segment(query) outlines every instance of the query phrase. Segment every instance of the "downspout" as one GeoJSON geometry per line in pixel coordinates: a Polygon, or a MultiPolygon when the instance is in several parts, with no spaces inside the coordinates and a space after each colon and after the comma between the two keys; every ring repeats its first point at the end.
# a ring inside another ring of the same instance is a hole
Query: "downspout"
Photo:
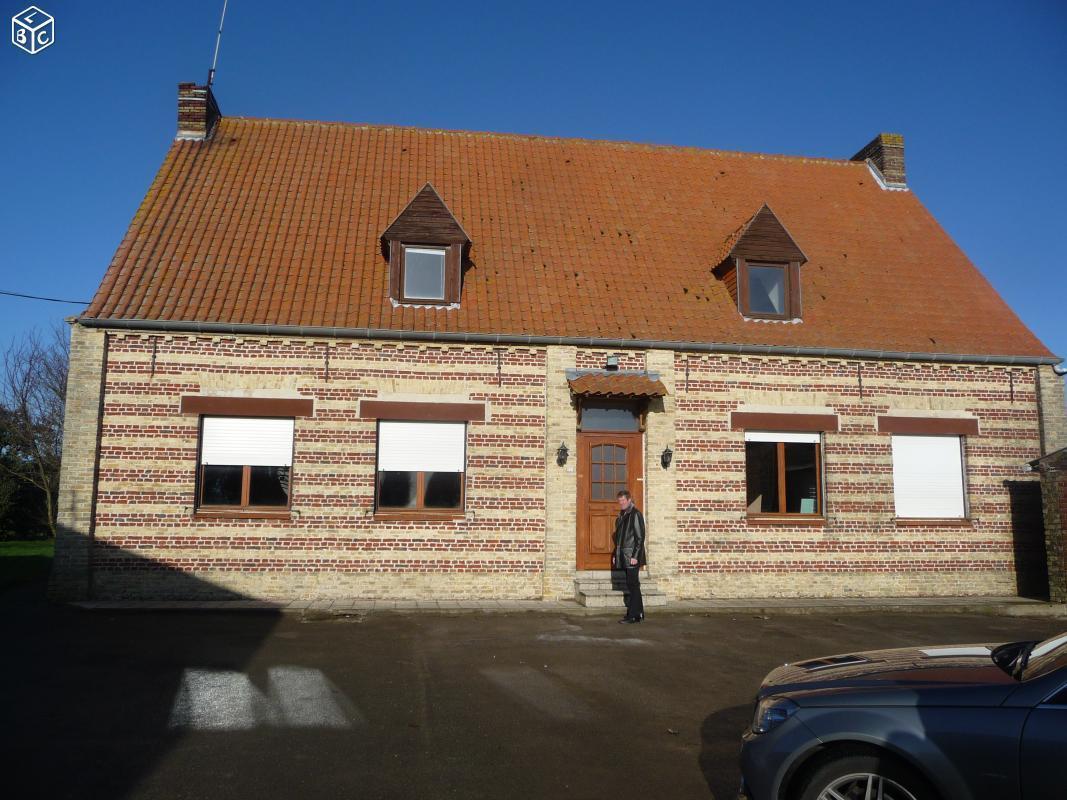
{"type": "Polygon", "coordinates": [[[1044,408],[1042,400],[1042,383],[1040,371],[1040,367],[1035,365],[1034,369],[1036,402],[1038,415],[1039,450],[1042,457],[1047,454],[1045,434],[1045,421],[1044,408]]]}
{"type": "Polygon", "coordinates": [[[543,505],[545,512],[545,522],[543,530],[542,557],[542,582],[541,601],[546,600],[547,580],[547,564],[549,529],[549,522],[547,517],[549,506],[549,471],[551,467],[549,431],[549,378],[548,368],[549,358],[546,350],[544,377],[544,440],[545,444],[544,457],[543,484],[544,488],[543,505]]]}

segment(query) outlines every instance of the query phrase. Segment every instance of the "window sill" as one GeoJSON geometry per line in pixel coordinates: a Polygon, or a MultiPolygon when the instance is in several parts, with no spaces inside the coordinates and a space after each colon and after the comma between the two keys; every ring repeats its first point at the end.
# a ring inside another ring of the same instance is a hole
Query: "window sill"
{"type": "Polygon", "coordinates": [[[762,525],[798,525],[821,526],[825,525],[826,521],[826,517],[819,515],[768,515],[747,515],[746,520],[747,524],[762,525]]]}
{"type": "Polygon", "coordinates": [[[453,510],[435,511],[422,509],[414,511],[392,511],[380,510],[373,513],[373,521],[447,521],[461,520],[466,518],[466,513],[461,510],[453,510]]]}
{"type": "Polygon", "coordinates": [[[193,518],[201,520],[218,519],[258,519],[281,520],[292,520],[292,512],[288,509],[271,510],[263,509],[250,509],[229,508],[225,509],[196,509],[193,514],[193,518]]]}
{"type": "Polygon", "coordinates": [[[974,520],[970,518],[902,518],[896,517],[893,522],[898,526],[903,527],[953,527],[974,528],[974,520]]]}

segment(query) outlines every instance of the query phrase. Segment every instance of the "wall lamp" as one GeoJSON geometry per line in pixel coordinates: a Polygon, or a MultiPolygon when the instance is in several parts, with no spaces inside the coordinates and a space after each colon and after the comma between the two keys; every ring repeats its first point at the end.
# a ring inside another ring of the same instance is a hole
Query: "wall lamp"
{"type": "Polygon", "coordinates": [[[664,469],[666,469],[670,467],[673,457],[673,452],[668,444],[668,446],[664,450],[661,455],[661,463],[664,469]]]}
{"type": "Polygon", "coordinates": [[[562,467],[567,463],[569,455],[569,451],[565,443],[562,442],[556,453],[556,459],[557,465],[562,467]]]}

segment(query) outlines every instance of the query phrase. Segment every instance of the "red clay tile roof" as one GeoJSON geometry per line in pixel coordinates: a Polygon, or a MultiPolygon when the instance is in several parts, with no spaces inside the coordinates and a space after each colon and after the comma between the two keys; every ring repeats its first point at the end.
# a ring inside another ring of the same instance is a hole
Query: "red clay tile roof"
{"type": "Polygon", "coordinates": [[[617,373],[615,374],[586,374],[567,380],[571,391],[578,395],[609,397],[662,397],[668,393],[662,381],[645,375],[617,373]]]}
{"type": "Polygon", "coordinates": [[[864,163],[608,142],[330,123],[223,118],[211,142],[174,141],[85,315],[89,317],[393,329],[397,330],[650,339],[973,354],[1048,355],[1048,351],[1014,314],[911,192],[882,190],[864,163]],[[378,237],[425,183],[431,182],[473,241],[459,310],[394,307],[388,296],[388,267],[378,237]],[[713,269],[725,243],[766,202],[810,259],[802,268],[803,323],[744,322],[713,269]]]}

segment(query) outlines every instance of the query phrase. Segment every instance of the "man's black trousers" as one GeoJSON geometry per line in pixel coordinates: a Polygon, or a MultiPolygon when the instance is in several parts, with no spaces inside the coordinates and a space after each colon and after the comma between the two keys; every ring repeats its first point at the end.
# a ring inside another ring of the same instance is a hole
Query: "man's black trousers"
{"type": "Polygon", "coordinates": [[[638,567],[628,567],[625,569],[626,577],[626,594],[627,618],[636,619],[644,615],[643,599],[641,593],[640,582],[639,578],[640,570],[638,567]]]}

